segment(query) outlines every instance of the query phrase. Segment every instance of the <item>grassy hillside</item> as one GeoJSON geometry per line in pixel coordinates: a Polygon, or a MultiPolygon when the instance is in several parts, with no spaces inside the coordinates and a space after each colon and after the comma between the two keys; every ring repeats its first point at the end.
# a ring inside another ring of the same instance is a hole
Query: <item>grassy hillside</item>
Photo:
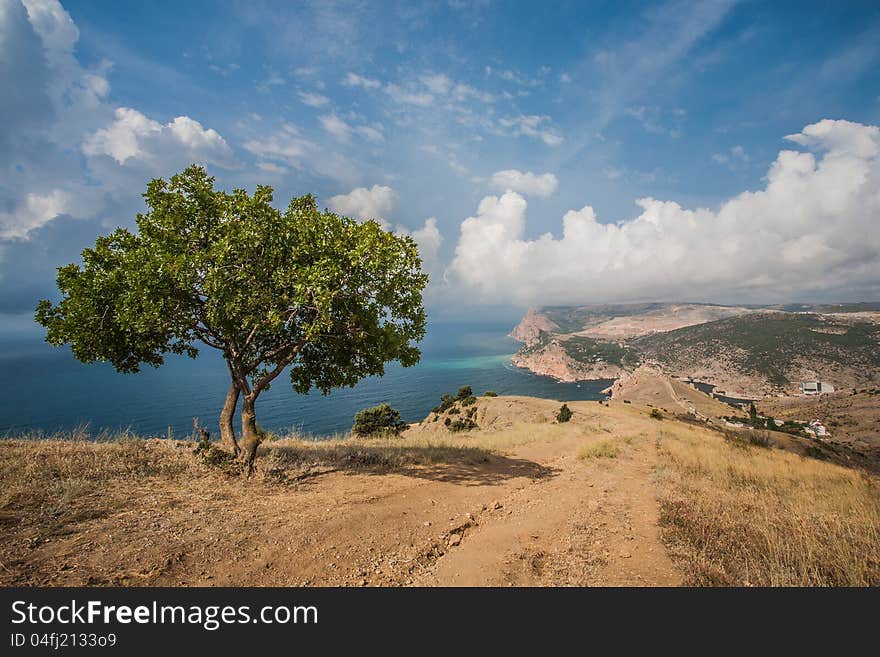
{"type": "Polygon", "coordinates": [[[784,386],[790,383],[790,374],[797,361],[808,363],[816,370],[838,365],[854,370],[868,371],[880,369],[880,326],[866,322],[844,323],[814,314],[759,313],[725,319],[644,337],[634,341],[633,345],[642,354],[674,369],[687,368],[688,364],[713,359],[721,359],[743,372],[764,377],[774,385],[784,386]]]}

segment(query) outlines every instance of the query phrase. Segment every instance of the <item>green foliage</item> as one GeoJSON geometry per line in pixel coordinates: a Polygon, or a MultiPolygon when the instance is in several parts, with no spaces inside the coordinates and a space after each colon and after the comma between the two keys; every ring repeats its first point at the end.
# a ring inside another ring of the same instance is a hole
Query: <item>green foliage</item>
{"type": "Polygon", "coordinates": [[[471,386],[467,385],[459,388],[457,395],[456,400],[460,401],[472,396],[473,395],[471,386]]]}
{"type": "Polygon", "coordinates": [[[650,413],[650,416],[652,419],[663,420],[664,418],[662,411],[658,408],[653,408],[650,413]]]}
{"type": "Polygon", "coordinates": [[[638,359],[638,355],[632,350],[615,342],[611,342],[582,336],[573,336],[559,343],[567,354],[567,355],[578,362],[585,363],[590,363],[602,361],[622,367],[626,365],[635,363],[638,359]]]}
{"type": "Polygon", "coordinates": [[[443,413],[454,405],[456,401],[451,395],[445,394],[441,396],[441,403],[437,406],[432,409],[432,412],[437,413],[443,413]]]}
{"type": "Polygon", "coordinates": [[[569,422],[573,414],[565,402],[560,408],[556,416],[556,420],[560,423],[564,423],[569,422]]]}
{"type": "Polygon", "coordinates": [[[374,221],[360,222],[319,209],[311,194],[292,199],[285,212],[274,208],[272,188],[259,185],[252,195],[239,188],[230,193],[214,190],[214,181],[202,167],[192,166],[169,179],[151,180],[144,195],[148,211],[137,216],[137,234],[120,228],[83,251],[81,263],[60,267],[57,276],[61,302],[40,301],[34,319],[47,329],[46,341],[54,345],[69,344],[75,357],[82,362],[109,361],[119,372],[137,372],[143,364],[160,366],[168,352],[195,356],[204,344],[221,351],[246,404],[250,404],[286,368],[293,388],[303,394],[315,387],[326,394],[334,387],[353,386],[363,377],[383,374],[386,362],[397,361],[408,367],[418,362],[421,353],[414,343],[424,338],[426,319],[421,296],[427,282],[414,240],[384,230],[374,221]]]}
{"type": "Polygon", "coordinates": [[[461,410],[457,407],[453,407],[449,409],[448,413],[451,415],[460,414],[461,410]]]}
{"type": "Polygon", "coordinates": [[[483,393],[484,398],[485,397],[496,397],[498,396],[496,392],[489,390],[488,390],[483,393]]]}
{"type": "Polygon", "coordinates": [[[477,400],[475,396],[471,395],[461,400],[461,404],[464,408],[465,407],[475,404],[477,400]]]}
{"type": "Polygon", "coordinates": [[[790,382],[786,374],[794,365],[796,359],[861,368],[870,372],[880,367],[880,350],[875,348],[880,336],[880,327],[872,323],[855,321],[843,322],[812,314],[779,312],[775,313],[753,313],[673,330],[636,339],[631,343],[646,356],[665,363],[694,362],[724,356],[731,360],[731,365],[744,371],[761,375],[775,385],[784,386],[790,382]]]}
{"type": "Polygon", "coordinates": [[[470,418],[460,418],[447,423],[447,427],[450,432],[455,432],[466,431],[477,428],[479,426],[470,418]]]}
{"type": "Polygon", "coordinates": [[[407,423],[401,420],[400,413],[388,404],[383,404],[359,411],[355,416],[352,432],[360,436],[370,436],[378,434],[392,434],[397,435],[408,427],[407,423]]]}

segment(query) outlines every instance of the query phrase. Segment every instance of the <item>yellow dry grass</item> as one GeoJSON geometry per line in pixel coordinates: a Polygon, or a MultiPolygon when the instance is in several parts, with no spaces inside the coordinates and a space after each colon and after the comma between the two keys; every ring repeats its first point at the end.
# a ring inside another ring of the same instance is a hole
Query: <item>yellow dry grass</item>
{"type": "Polygon", "coordinates": [[[860,586],[880,584],[880,490],[876,479],[860,472],[778,450],[726,442],[719,434],[680,426],[665,425],[658,443],[663,467],[661,474],[666,493],[661,501],[661,520],[667,542],[687,572],[691,584],[700,585],[823,586],[860,586]]]}
{"type": "Polygon", "coordinates": [[[616,440],[609,440],[607,439],[585,444],[578,451],[578,458],[584,460],[598,458],[617,458],[620,454],[621,450],[620,446],[616,440]]]}

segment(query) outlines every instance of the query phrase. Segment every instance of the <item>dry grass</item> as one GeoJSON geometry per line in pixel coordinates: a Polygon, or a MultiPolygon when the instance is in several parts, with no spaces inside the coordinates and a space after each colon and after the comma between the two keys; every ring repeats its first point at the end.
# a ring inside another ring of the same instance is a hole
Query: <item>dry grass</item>
{"type": "Polygon", "coordinates": [[[860,586],[880,584],[880,488],[876,479],[859,472],[774,449],[766,449],[741,443],[731,443],[715,433],[678,426],[665,426],[658,444],[664,466],[661,476],[666,492],[661,502],[661,522],[666,540],[687,572],[692,585],[817,586],[860,586]]]}
{"type": "Polygon", "coordinates": [[[578,458],[584,460],[598,458],[616,458],[620,455],[621,449],[617,441],[608,439],[589,443],[581,447],[578,452],[578,458]]]}
{"type": "Polygon", "coordinates": [[[293,437],[278,438],[268,443],[262,448],[258,466],[263,473],[276,478],[284,472],[309,469],[315,467],[357,469],[381,469],[391,470],[413,466],[452,463],[475,465],[486,461],[493,450],[482,447],[476,447],[453,434],[448,437],[424,437],[404,438],[391,436],[371,438],[353,437],[338,437],[316,440],[293,437]]]}
{"type": "Polygon", "coordinates": [[[113,483],[122,480],[141,482],[152,477],[176,477],[200,465],[191,456],[190,444],[173,441],[136,439],[124,434],[117,440],[89,441],[68,435],[50,439],[0,441],[0,519],[4,524],[23,521],[30,525],[40,525],[48,534],[62,532],[70,523],[107,514],[126,502],[116,498],[111,490],[113,483]]]}

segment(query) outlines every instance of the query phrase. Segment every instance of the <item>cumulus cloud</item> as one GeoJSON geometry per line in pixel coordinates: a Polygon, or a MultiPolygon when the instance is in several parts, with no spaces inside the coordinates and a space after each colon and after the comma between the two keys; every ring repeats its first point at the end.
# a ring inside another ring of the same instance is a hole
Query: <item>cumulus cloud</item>
{"type": "Polygon", "coordinates": [[[443,241],[442,235],[438,227],[436,218],[430,216],[421,228],[411,231],[404,226],[398,225],[394,231],[398,234],[411,236],[418,246],[420,256],[423,262],[423,270],[433,276],[438,274],[441,268],[439,261],[439,250],[443,241]]]}
{"type": "Polygon", "coordinates": [[[645,198],[636,201],[642,211],[636,218],[616,224],[601,224],[590,205],[564,214],[561,237],[547,233],[535,239],[526,238],[526,201],[517,191],[482,199],[475,215],[463,220],[454,258],[446,273],[450,282],[466,286],[484,300],[525,304],[612,302],[644,299],[738,301],[775,301],[794,298],[829,298],[837,294],[872,296],[880,289],[880,127],[839,120],[822,120],[786,138],[809,151],[781,150],[769,170],[763,190],[742,192],[715,209],[686,209],[674,202],[645,198]]]}
{"type": "Polygon", "coordinates": [[[8,1],[0,3],[0,77],[5,85],[0,100],[0,168],[4,183],[0,188],[0,239],[26,240],[33,233],[62,215],[81,220],[138,208],[141,200],[132,190],[141,187],[146,178],[195,161],[230,166],[235,163],[231,149],[219,133],[184,115],[163,124],[132,108],[116,107],[107,101],[110,87],[106,76],[112,64],[104,60],[87,69],[75,57],[79,31],[72,19],[57,0],[8,1]]]}
{"type": "Polygon", "coordinates": [[[120,107],[115,110],[115,120],[109,125],[86,137],[82,146],[83,153],[90,156],[109,155],[122,166],[130,159],[139,159],[153,161],[158,165],[172,150],[180,159],[229,166],[233,161],[232,151],[221,135],[212,129],[206,129],[197,121],[187,116],[179,116],[164,125],[147,117],[135,109],[120,107]]]}
{"type": "Polygon", "coordinates": [[[558,185],[558,178],[553,173],[535,174],[530,171],[524,173],[518,170],[513,169],[499,171],[493,174],[489,182],[492,187],[503,191],[508,190],[538,197],[545,198],[556,192],[558,185]]]}
{"type": "Polygon", "coordinates": [[[388,226],[386,219],[391,213],[395,198],[395,192],[388,186],[373,185],[371,188],[361,187],[354,189],[350,193],[331,197],[328,201],[329,208],[337,213],[363,221],[371,219],[378,220],[384,227],[388,226]]]}

